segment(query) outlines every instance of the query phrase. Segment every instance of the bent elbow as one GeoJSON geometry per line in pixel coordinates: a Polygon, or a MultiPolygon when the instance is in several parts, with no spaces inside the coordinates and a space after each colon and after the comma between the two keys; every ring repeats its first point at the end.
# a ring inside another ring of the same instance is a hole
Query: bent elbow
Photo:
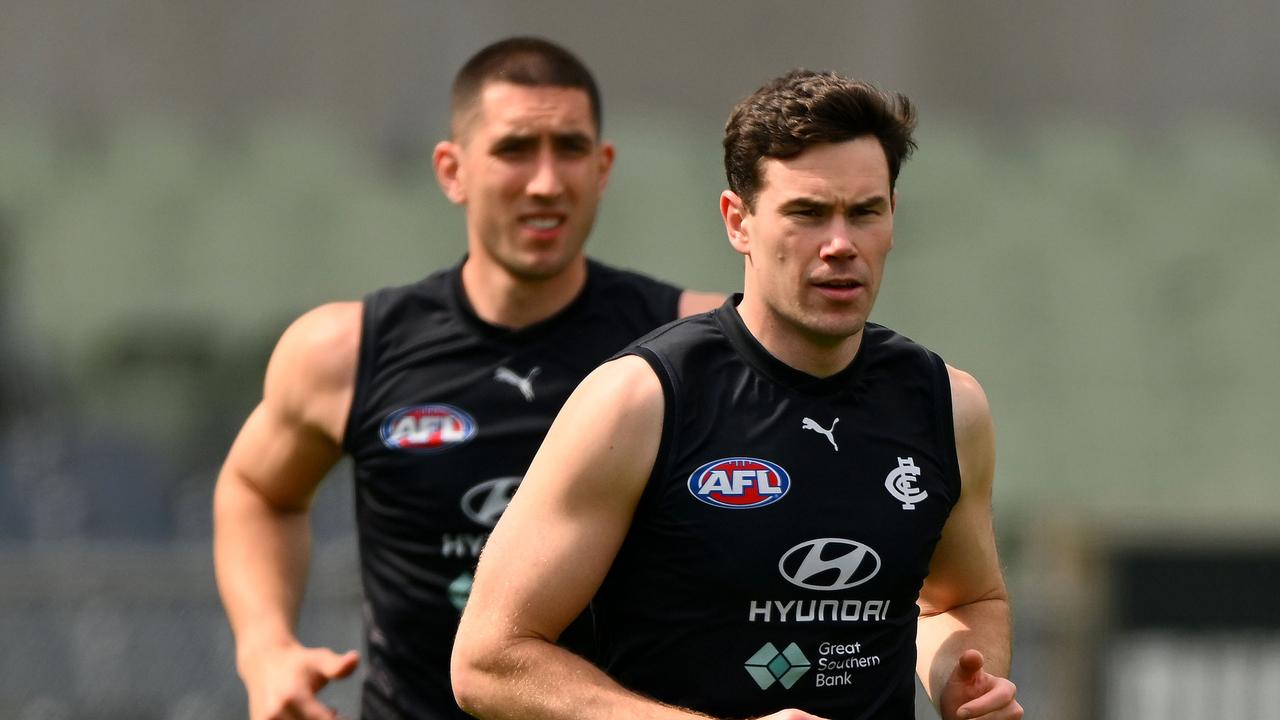
{"type": "Polygon", "coordinates": [[[481,694],[478,690],[478,684],[470,670],[460,670],[455,663],[451,672],[451,680],[454,699],[457,705],[463,712],[476,717],[480,717],[480,700],[481,694]]]}
{"type": "Polygon", "coordinates": [[[478,717],[484,717],[481,713],[484,703],[485,673],[482,668],[482,660],[484,653],[469,643],[460,635],[455,643],[450,665],[450,676],[453,694],[458,707],[468,714],[478,717]]]}

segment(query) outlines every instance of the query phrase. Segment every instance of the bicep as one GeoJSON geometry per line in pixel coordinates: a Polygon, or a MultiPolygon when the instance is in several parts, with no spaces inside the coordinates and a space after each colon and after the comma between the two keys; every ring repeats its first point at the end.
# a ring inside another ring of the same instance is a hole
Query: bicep
{"type": "Polygon", "coordinates": [[[252,493],[276,509],[283,511],[300,511],[309,506],[312,495],[326,473],[339,459],[341,451],[337,443],[320,432],[290,419],[264,401],[251,414],[237,436],[228,454],[219,477],[219,489],[225,492],[236,491],[252,493]]]}
{"type": "Polygon", "coordinates": [[[485,546],[465,618],[511,639],[530,637],[554,640],[590,600],[606,574],[624,538],[655,459],[661,434],[663,406],[661,385],[642,359],[629,355],[602,366],[585,379],[559,413],[511,503],[485,546]]]}
{"type": "Polygon", "coordinates": [[[229,452],[218,483],[253,492],[281,511],[305,510],[317,485],[341,455],[341,437],[351,402],[359,340],[361,305],[357,303],[337,303],[317,308],[298,319],[282,336],[268,364],[262,399],[241,428],[229,452]]]}
{"type": "Polygon", "coordinates": [[[920,594],[921,613],[929,616],[961,605],[985,599],[1004,597],[1005,589],[993,532],[991,502],[995,463],[994,432],[989,406],[980,385],[968,374],[950,368],[957,453],[961,475],[961,494],[946,523],[930,564],[930,570],[920,594]]]}

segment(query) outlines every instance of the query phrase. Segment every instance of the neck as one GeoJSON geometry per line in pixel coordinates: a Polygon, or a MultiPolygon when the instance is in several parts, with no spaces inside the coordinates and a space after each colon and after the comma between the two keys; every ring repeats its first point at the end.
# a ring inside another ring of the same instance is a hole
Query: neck
{"type": "Polygon", "coordinates": [[[752,300],[758,295],[746,295],[738,306],[738,312],[747,328],[761,345],[774,357],[791,367],[818,378],[828,377],[848,367],[856,355],[862,338],[862,330],[848,336],[833,337],[819,334],[805,329],[773,312],[764,303],[752,300]]]}
{"type": "Polygon", "coordinates": [[[465,260],[461,273],[464,292],[476,315],[489,324],[517,329],[545,320],[569,305],[582,289],[586,281],[586,256],[580,256],[561,272],[548,278],[533,279],[517,277],[495,263],[479,262],[474,255],[465,260]]]}

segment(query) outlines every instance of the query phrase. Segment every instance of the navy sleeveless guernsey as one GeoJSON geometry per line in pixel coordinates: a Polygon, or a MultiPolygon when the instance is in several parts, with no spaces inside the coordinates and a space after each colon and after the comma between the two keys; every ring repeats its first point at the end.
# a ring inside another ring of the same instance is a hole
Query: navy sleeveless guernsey
{"type": "Polygon", "coordinates": [[[622,547],[593,604],[603,667],[623,686],[664,702],[724,718],[755,717],[791,706],[834,719],[912,720],[914,711],[916,601],[936,543],[960,489],[947,370],[939,356],[890,330],[868,322],[855,358],[842,372],[819,379],[789,367],[768,353],[745,328],[733,298],[715,312],[682,320],[651,333],[625,352],[644,358],[661,380],[665,401],[663,433],[656,463],[622,547]]]}
{"type": "MultiPolygon", "coordinates": [[[[451,691],[448,662],[480,549],[514,491],[560,407],[586,374],[632,341],[677,316],[679,288],[591,261],[584,289],[570,305],[548,320],[514,331],[480,321],[464,296],[459,265],[411,285],[381,290],[366,296],[356,386],[343,446],[353,456],[367,651],[361,713],[366,720],[389,718],[463,718],[451,691]]],[[[593,643],[588,622],[566,632],[561,642],[584,653],[593,643]]]]}

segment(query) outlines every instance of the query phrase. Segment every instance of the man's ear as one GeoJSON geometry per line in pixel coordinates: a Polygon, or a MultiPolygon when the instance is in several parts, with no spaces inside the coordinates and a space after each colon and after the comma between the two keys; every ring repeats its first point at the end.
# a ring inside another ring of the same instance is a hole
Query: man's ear
{"type": "Polygon", "coordinates": [[[598,190],[602,193],[607,185],[611,168],[616,155],[616,147],[611,143],[607,142],[603,142],[598,149],[599,175],[599,179],[598,190]]]}
{"type": "Polygon", "coordinates": [[[739,253],[745,255],[750,255],[749,228],[750,212],[742,198],[730,190],[724,190],[720,197],[720,209],[730,245],[739,253]]]}
{"type": "MultiPolygon", "coordinates": [[[[896,213],[896,210],[898,198],[898,193],[896,189],[891,192],[890,205],[891,209],[890,212],[891,216],[896,213]]],[[[893,235],[891,234],[889,238],[889,249],[892,250],[894,243],[893,235]]],[[[892,216],[889,220],[893,220],[892,216]]]]}
{"type": "Polygon", "coordinates": [[[464,171],[461,160],[462,149],[460,145],[452,141],[445,140],[438,143],[434,148],[432,160],[437,180],[445,196],[454,204],[462,204],[466,202],[466,195],[462,181],[464,171]]]}

